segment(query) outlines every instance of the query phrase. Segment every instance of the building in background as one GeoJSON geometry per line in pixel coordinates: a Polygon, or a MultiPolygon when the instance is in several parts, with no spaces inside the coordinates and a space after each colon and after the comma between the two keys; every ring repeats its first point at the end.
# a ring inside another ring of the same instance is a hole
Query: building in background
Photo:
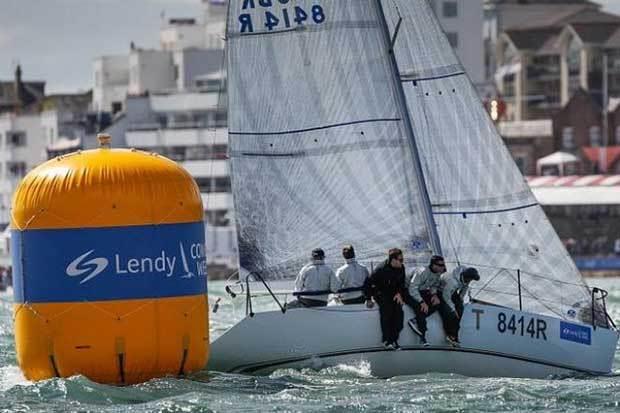
{"type": "Polygon", "coordinates": [[[541,1],[528,3],[503,1],[495,4],[496,19],[486,25],[501,28],[499,32],[492,34],[496,37],[494,45],[488,40],[488,71],[495,66],[493,74],[500,94],[507,106],[505,120],[519,121],[548,118],[562,108],[579,87],[593,93],[601,99],[602,51],[615,46],[614,36],[620,26],[620,17],[599,11],[598,5],[585,1],[541,1]]]}
{"type": "Polygon", "coordinates": [[[107,56],[102,56],[94,60],[94,79],[92,109],[96,112],[116,114],[124,109],[124,103],[127,93],[129,85],[129,57],[124,55],[111,55],[107,56]]]}
{"type": "Polygon", "coordinates": [[[431,5],[450,43],[456,52],[471,80],[477,85],[485,83],[486,79],[484,63],[484,50],[482,36],[484,17],[483,0],[430,0],[431,5]]]}

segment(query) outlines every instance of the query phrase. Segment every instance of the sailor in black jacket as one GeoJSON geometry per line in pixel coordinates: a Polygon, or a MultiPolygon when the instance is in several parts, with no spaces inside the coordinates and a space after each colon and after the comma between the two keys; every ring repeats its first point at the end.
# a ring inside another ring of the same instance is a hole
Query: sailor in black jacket
{"type": "Polygon", "coordinates": [[[398,336],[403,327],[403,320],[404,316],[402,307],[404,294],[406,294],[404,261],[401,249],[390,249],[388,259],[374,270],[364,285],[364,290],[367,306],[371,308],[373,304],[371,298],[375,300],[379,306],[380,317],[382,333],[382,340],[385,347],[391,349],[400,349],[398,342],[398,336]]]}

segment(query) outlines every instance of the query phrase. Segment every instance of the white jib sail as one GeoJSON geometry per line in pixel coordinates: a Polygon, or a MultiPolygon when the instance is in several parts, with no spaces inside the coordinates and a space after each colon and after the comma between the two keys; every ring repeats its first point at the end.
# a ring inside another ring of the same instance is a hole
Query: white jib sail
{"type": "Polygon", "coordinates": [[[478,299],[519,309],[519,276],[521,281],[521,298],[523,310],[590,322],[590,290],[533,195],[494,126],[426,0],[382,0],[390,27],[393,31],[400,15],[403,20],[394,48],[411,118],[444,255],[449,262],[475,267],[480,271],[481,281],[473,284],[473,296],[478,299]]]}

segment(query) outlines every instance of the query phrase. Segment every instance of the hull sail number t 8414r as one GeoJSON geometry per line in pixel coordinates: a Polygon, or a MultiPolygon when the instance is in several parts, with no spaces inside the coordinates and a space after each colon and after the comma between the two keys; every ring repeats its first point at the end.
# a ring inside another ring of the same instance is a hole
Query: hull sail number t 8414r
{"type": "Polygon", "coordinates": [[[242,10],[252,11],[258,9],[264,9],[264,12],[252,13],[246,12],[239,15],[238,20],[241,34],[247,34],[254,33],[264,26],[269,31],[273,31],[281,29],[293,29],[308,24],[322,24],[326,19],[323,7],[319,4],[313,4],[309,10],[294,4],[293,0],[244,0],[242,10]],[[272,7],[277,4],[291,6],[277,10],[272,7]]]}

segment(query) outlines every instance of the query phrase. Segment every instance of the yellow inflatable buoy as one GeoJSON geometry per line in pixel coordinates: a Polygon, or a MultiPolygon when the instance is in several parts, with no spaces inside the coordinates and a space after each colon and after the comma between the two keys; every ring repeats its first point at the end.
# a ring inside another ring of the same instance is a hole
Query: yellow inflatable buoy
{"type": "Polygon", "coordinates": [[[137,383],[159,376],[184,374],[204,368],[208,355],[208,306],[203,208],[199,189],[189,174],[175,163],[161,156],[134,150],[109,149],[110,135],[99,135],[102,148],[70,154],[46,162],[29,173],[20,184],[14,196],[11,223],[15,305],[14,309],[16,349],[19,364],[27,379],[36,380],[81,374],[97,382],[115,384],[137,383]]]}

